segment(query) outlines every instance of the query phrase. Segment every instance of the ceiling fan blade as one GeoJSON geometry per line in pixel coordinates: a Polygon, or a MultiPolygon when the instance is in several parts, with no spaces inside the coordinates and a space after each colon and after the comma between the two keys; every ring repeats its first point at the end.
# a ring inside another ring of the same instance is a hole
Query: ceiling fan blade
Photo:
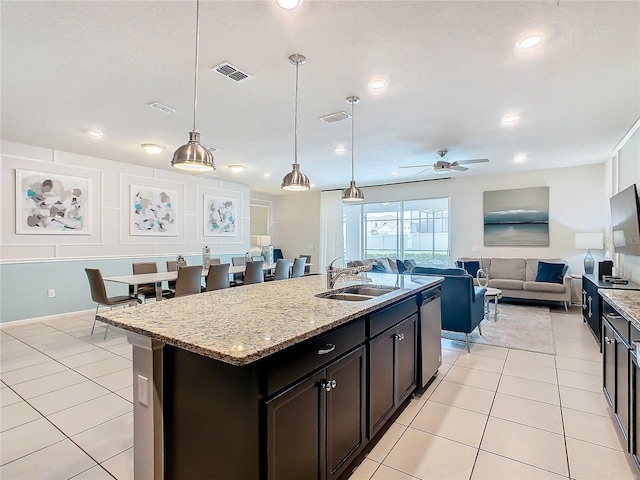
{"type": "Polygon", "coordinates": [[[454,162],[455,163],[459,165],[462,164],[467,164],[484,163],[489,162],[489,159],[472,159],[468,160],[462,160],[454,162]]]}
{"type": "Polygon", "coordinates": [[[415,175],[419,175],[433,169],[433,168],[434,167],[430,166],[425,169],[415,174],[415,175]]]}
{"type": "Polygon", "coordinates": [[[431,168],[431,165],[425,164],[421,165],[417,165],[407,166],[401,166],[398,168],[418,168],[427,167],[431,168]]]}
{"type": "Polygon", "coordinates": [[[452,165],[450,168],[453,170],[461,171],[465,171],[470,169],[469,168],[456,165],[452,165]]]}

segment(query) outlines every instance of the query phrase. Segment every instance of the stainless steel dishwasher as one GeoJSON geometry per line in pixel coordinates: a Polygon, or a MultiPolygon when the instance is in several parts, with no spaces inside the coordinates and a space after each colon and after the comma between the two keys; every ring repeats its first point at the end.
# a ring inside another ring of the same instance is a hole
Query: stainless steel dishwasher
{"type": "Polygon", "coordinates": [[[436,287],[421,293],[417,296],[419,304],[419,317],[420,361],[419,388],[424,388],[436,373],[441,365],[442,361],[441,346],[441,287],[436,287]]]}

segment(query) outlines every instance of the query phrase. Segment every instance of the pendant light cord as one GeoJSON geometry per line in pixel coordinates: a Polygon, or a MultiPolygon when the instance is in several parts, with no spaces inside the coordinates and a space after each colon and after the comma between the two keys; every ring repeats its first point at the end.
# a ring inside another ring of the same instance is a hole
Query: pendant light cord
{"type": "Polygon", "coordinates": [[[356,181],[355,180],[355,176],[354,171],[355,173],[354,162],[354,107],[355,101],[351,101],[351,111],[352,109],[351,116],[352,120],[351,129],[352,150],[351,154],[352,172],[352,182],[356,181]]]}
{"type": "Polygon", "coordinates": [[[297,164],[298,154],[297,142],[298,126],[298,74],[300,61],[299,63],[299,59],[296,63],[296,74],[295,97],[295,104],[294,127],[294,163],[297,164]]]}
{"type": "Polygon", "coordinates": [[[198,0],[196,2],[196,42],[195,55],[194,78],[194,97],[193,120],[193,127],[192,131],[196,132],[196,119],[197,99],[198,77],[198,63],[199,41],[199,15],[200,1],[198,0]]]}

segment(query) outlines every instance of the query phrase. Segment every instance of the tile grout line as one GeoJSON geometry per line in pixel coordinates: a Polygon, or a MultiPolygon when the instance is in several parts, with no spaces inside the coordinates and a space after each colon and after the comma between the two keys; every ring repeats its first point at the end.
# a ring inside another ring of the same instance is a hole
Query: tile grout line
{"type": "Polygon", "coordinates": [[[559,378],[557,366],[557,361],[556,364],[556,378],[558,382],[557,389],[558,393],[560,413],[563,435],[563,441],[565,450],[565,454],[567,469],[568,477],[571,478],[571,467],[569,457],[566,432],[564,415],[562,405],[562,397],[560,389],[559,378]]]}

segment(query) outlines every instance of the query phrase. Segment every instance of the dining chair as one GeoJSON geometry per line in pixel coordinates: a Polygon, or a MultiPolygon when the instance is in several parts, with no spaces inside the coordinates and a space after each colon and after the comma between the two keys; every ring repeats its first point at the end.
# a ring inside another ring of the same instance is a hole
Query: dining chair
{"type": "MultiPolygon", "coordinates": [[[[244,257],[232,257],[231,260],[233,266],[241,266],[246,265],[246,258],[244,257]]],[[[233,275],[233,284],[236,285],[241,285],[243,282],[244,274],[241,273],[237,273],[233,275]]]]}
{"type": "Polygon", "coordinates": [[[244,277],[244,285],[251,284],[260,283],[264,282],[263,260],[253,261],[246,263],[246,267],[244,277]]]}
{"type": "Polygon", "coordinates": [[[205,291],[211,291],[230,287],[229,276],[229,270],[230,264],[211,264],[206,278],[206,286],[205,291]]]}
{"type": "Polygon", "coordinates": [[[280,248],[274,248],[273,251],[273,260],[274,264],[279,259],[284,259],[282,251],[280,248]]]}
{"type": "Polygon", "coordinates": [[[304,274],[305,270],[306,258],[303,257],[299,258],[301,257],[295,259],[293,265],[291,273],[291,278],[295,278],[302,277],[304,274]]]}
{"type": "Polygon", "coordinates": [[[272,279],[275,280],[289,279],[291,260],[289,259],[279,259],[276,263],[275,273],[272,279]]]}
{"type": "Polygon", "coordinates": [[[179,268],[176,280],[176,285],[175,294],[173,291],[163,296],[166,298],[171,298],[190,295],[200,293],[201,291],[202,265],[195,265],[193,266],[184,266],[179,268]]]}
{"type": "MultiPolygon", "coordinates": [[[[92,300],[97,304],[91,331],[91,335],[93,335],[98,311],[100,305],[108,306],[111,310],[115,306],[131,306],[142,302],[140,299],[134,296],[117,296],[109,297],[107,296],[105,284],[100,270],[98,269],[84,268],[89,282],[92,300]]],[[[106,326],[104,338],[106,339],[109,324],[106,324],[106,326]]]]}
{"type": "Polygon", "coordinates": [[[221,260],[218,258],[211,258],[210,261],[210,265],[219,265],[221,264],[221,260]]]}
{"type": "Polygon", "coordinates": [[[307,255],[303,254],[298,256],[301,258],[305,258],[306,260],[305,268],[304,270],[304,274],[307,275],[310,273],[311,255],[307,255]]]}
{"type": "MultiPolygon", "coordinates": [[[[132,263],[132,271],[134,275],[152,273],[158,273],[157,264],[154,262],[144,262],[140,263],[132,263]]],[[[137,293],[143,297],[145,304],[147,299],[148,298],[156,299],[156,288],[154,283],[149,283],[147,284],[140,284],[137,289],[137,293]]],[[[167,293],[169,291],[163,291],[163,293],[167,293]]],[[[131,290],[130,292],[131,296],[133,293],[131,290]]]]}
{"type": "MultiPolygon", "coordinates": [[[[167,272],[176,271],[178,270],[177,265],[177,261],[175,260],[168,260],[170,261],[166,261],[166,270],[167,272]]],[[[168,281],[168,286],[169,290],[174,291],[175,291],[175,286],[176,282],[174,281],[168,281]]]]}

